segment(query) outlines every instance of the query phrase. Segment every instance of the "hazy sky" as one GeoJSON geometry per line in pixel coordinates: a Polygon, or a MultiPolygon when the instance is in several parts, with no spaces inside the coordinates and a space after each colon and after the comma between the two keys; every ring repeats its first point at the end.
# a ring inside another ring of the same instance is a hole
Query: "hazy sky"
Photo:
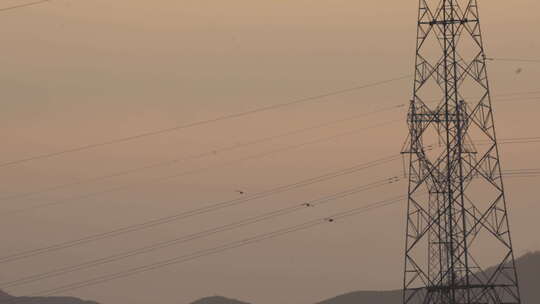
{"type": "MultiPolygon", "coordinates": [[[[234,0],[222,1],[58,0],[39,6],[0,13],[1,54],[0,65],[2,163],[8,161],[275,104],[413,73],[417,1],[289,0],[234,0]]],[[[89,235],[238,197],[236,190],[254,193],[398,153],[406,136],[405,111],[393,110],[205,158],[22,199],[1,201],[2,256],[89,235]],[[227,162],[287,146],[307,142],[402,118],[401,122],[250,161],[224,166],[227,162]],[[9,216],[4,212],[127,184],[137,185],[127,190],[9,216]],[[208,166],[216,168],[153,185],[148,180],[208,166]]],[[[361,216],[244,248],[69,293],[108,304],[183,303],[218,293],[258,304],[307,304],[344,292],[362,289],[401,288],[405,208],[400,204],[361,216]]],[[[23,193],[212,150],[403,103],[410,99],[412,80],[404,81],[327,98],[317,103],[307,103],[121,144],[0,169],[0,196],[23,193]]],[[[0,282],[148,245],[294,204],[402,173],[401,161],[180,222],[31,259],[1,265],[0,282]]],[[[401,182],[299,213],[89,270],[6,291],[21,295],[200,250],[406,193],[405,183],[401,182]]],[[[488,57],[539,58],[539,1],[517,0],[479,2],[488,57]]],[[[518,254],[540,249],[539,229],[538,179],[510,179],[506,182],[515,247],[518,254]]],[[[538,136],[538,100],[498,103],[494,101],[499,138],[538,136]]],[[[493,95],[539,90],[540,64],[495,62],[489,65],[493,95]]],[[[537,168],[540,144],[502,145],[503,169],[537,168]]],[[[5,7],[22,1],[12,0],[2,2],[5,7]]]]}

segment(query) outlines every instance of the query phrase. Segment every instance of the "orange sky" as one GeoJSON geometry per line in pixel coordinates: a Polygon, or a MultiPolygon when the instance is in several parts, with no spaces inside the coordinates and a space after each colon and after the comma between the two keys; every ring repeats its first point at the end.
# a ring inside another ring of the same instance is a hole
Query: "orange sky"
{"type": "MultiPolygon", "coordinates": [[[[0,15],[2,104],[0,136],[2,140],[2,162],[237,112],[412,73],[417,2],[271,0],[191,1],[96,0],[92,1],[57,0],[44,5],[7,12],[0,15]]],[[[2,202],[2,212],[131,183],[143,185],[126,191],[3,218],[3,255],[97,233],[238,196],[237,188],[253,193],[400,152],[406,133],[404,111],[395,110],[207,158],[24,199],[2,202]],[[206,166],[212,166],[262,152],[400,118],[403,122],[256,160],[194,174],[153,186],[145,184],[153,178],[206,166]]],[[[404,206],[395,206],[361,217],[135,277],[79,290],[71,294],[109,304],[166,303],[186,303],[199,297],[220,293],[260,304],[308,304],[346,291],[401,287],[404,216],[404,206]]],[[[306,104],[117,145],[1,169],[0,193],[2,197],[215,149],[409,101],[412,82],[406,81],[327,98],[325,102],[306,104]]],[[[401,173],[399,162],[328,182],[162,227],[37,258],[3,265],[0,282],[119,252],[223,224],[401,173]]],[[[76,274],[7,291],[24,294],[202,249],[400,194],[406,194],[404,182],[349,198],[319,209],[287,217],[76,274]]],[[[488,57],[540,58],[538,28],[540,2],[529,0],[480,2],[488,57]]],[[[540,249],[540,242],[533,231],[538,231],[537,179],[511,179],[507,186],[515,245],[518,253],[540,249]]],[[[499,137],[538,137],[538,102],[499,103],[494,101],[499,137]]],[[[539,90],[540,64],[490,63],[490,76],[494,94],[539,90]]],[[[503,169],[538,168],[538,144],[502,146],[503,169]]]]}

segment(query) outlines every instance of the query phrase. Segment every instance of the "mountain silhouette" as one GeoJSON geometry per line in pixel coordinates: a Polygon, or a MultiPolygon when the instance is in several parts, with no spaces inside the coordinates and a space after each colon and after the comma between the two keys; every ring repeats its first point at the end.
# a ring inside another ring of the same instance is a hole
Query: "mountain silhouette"
{"type": "Polygon", "coordinates": [[[251,304],[249,303],[240,301],[219,296],[214,296],[212,297],[207,297],[196,301],[189,304],[251,304]]]}
{"type": "Polygon", "coordinates": [[[402,292],[399,290],[392,291],[361,291],[353,292],[345,294],[329,299],[323,301],[316,304],[365,304],[363,303],[370,304],[374,303],[381,304],[400,304],[402,299],[402,292]]]}
{"type": "MultiPolygon", "coordinates": [[[[516,260],[516,264],[519,276],[522,303],[540,303],[540,252],[528,253],[516,260]]],[[[392,290],[390,291],[358,291],[344,294],[316,303],[319,304],[401,304],[401,290],[392,290]]],[[[0,291],[0,300],[11,299],[17,299],[16,304],[97,304],[99,303],[68,297],[14,297],[4,292],[0,291]]],[[[213,296],[200,299],[189,304],[252,304],[219,296],[213,296]]],[[[487,269],[488,274],[493,269],[487,269]]]]}
{"type": "Polygon", "coordinates": [[[534,253],[530,253],[523,256],[516,261],[517,265],[521,295],[522,303],[540,303],[540,252],[536,252],[534,253]]]}
{"type": "MultiPolygon", "coordinates": [[[[0,290],[0,301],[5,300],[13,300],[13,303],[20,304],[100,304],[92,301],[87,301],[76,298],[70,297],[15,297],[8,294],[0,290]]],[[[10,301],[7,302],[10,303],[10,301]]]]}
{"type": "MultiPolygon", "coordinates": [[[[522,303],[540,303],[540,288],[538,288],[540,281],[540,252],[533,253],[528,253],[516,260],[516,266],[518,271],[520,286],[522,303]]],[[[402,304],[402,290],[395,290],[393,291],[361,291],[353,292],[342,295],[317,303],[318,304],[370,304],[374,303],[381,304],[402,304]]],[[[493,268],[488,268],[485,272],[489,273],[493,271],[493,268]]]]}
{"type": "Polygon", "coordinates": [[[4,292],[0,290],[0,300],[10,298],[11,296],[4,292]]]}
{"type": "MultiPolygon", "coordinates": [[[[540,303],[540,288],[538,288],[540,281],[540,252],[526,254],[516,260],[516,265],[519,275],[522,303],[540,303]]],[[[402,304],[402,290],[392,290],[390,291],[360,291],[352,292],[337,296],[317,303],[318,304],[371,304],[375,303],[380,304],[402,304]]],[[[202,299],[190,304],[249,304],[220,297],[202,299]]],[[[485,271],[488,273],[494,268],[489,268],[485,271]]]]}

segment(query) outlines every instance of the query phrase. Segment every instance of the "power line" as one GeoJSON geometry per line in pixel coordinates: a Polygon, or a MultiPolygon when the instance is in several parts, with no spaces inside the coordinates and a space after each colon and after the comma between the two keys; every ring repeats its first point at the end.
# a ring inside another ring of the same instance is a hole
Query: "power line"
{"type": "Polygon", "coordinates": [[[499,99],[495,99],[496,103],[503,103],[513,101],[539,101],[540,99],[540,97],[531,97],[527,98],[511,98],[499,99]]]}
{"type": "Polygon", "coordinates": [[[506,176],[519,177],[533,177],[540,176],[540,168],[532,168],[526,169],[528,168],[523,168],[521,169],[517,169],[503,170],[503,174],[506,176]]]}
{"type": "Polygon", "coordinates": [[[66,204],[75,202],[92,197],[126,190],[128,189],[146,187],[150,184],[160,183],[161,182],[188,175],[202,172],[219,167],[225,167],[249,160],[258,159],[279,153],[296,149],[311,145],[329,141],[352,135],[365,130],[397,122],[402,120],[396,120],[374,125],[369,127],[341,133],[318,139],[297,144],[291,145],[242,158],[233,160],[216,166],[209,166],[161,177],[156,178],[146,182],[143,184],[131,184],[114,187],[99,191],[75,196],[67,199],[51,202],[39,204],[20,209],[7,211],[0,213],[0,215],[10,215],[27,211],[66,204]]]}
{"type": "Polygon", "coordinates": [[[516,58],[486,58],[487,60],[494,61],[512,62],[516,62],[533,63],[540,63],[540,60],[536,59],[532,59],[516,58]]]}
{"type": "MultiPolygon", "coordinates": [[[[190,128],[203,125],[246,116],[266,111],[273,110],[293,105],[317,100],[354,91],[382,85],[401,80],[411,78],[410,74],[409,75],[393,78],[369,84],[357,86],[309,97],[269,106],[262,107],[242,112],[221,116],[214,118],[185,124],[169,128],[161,129],[124,137],[102,142],[91,144],[81,146],[56,152],[43,154],[6,162],[0,164],[0,168],[11,166],[36,160],[51,158],[71,153],[122,143],[153,136],[190,128]]],[[[43,2],[47,2],[52,0],[44,0],[36,3],[12,7],[14,8],[31,5],[35,5],[43,2]]]]}
{"type": "Polygon", "coordinates": [[[531,179],[535,179],[540,177],[540,175],[526,175],[528,176],[524,175],[510,175],[505,177],[506,178],[514,178],[531,179]]]}
{"type": "Polygon", "coordinates": [[[535,178],[540,177],[540,169],[516,169],[514,170],[503,170],[503,175],[507,178],[535,178]]]}
{"type": "MultiPolygon", "coordinates": [[[[219,153],[227,152],[255,145],[273,140],[298,134],[318,129],[371,115],[403,107],[404,104],[400,105],[383,108],[377,110],[323,123],[312,126],[291,131],[275,135],[260,138],[241,143],[228,146],[221,148],[183,157],[129,169],[73,182],[53,186],[38,190],[1,197],[0,201],[8,200],[19,199],[35,195],[47,193],[58,190],[100,181],[115,177],[125,176],[134,173],[161,167],[169,166],[190,160],[199,159],[210,156],[214,156],[219,153]]],[[[373,127],[367,127],[369,130],[373,127]]]]}
{"type": "MultiPolygon", "coordinates": [[[[393,156],[395,157],[391,157],[384,159],[382,159],[376,160],[362,165],[366,165],[366,167],[370,167],[383,164],[389,162],[396,160],[400,157],[398,156],[393,156]]],[[[341,172],[339,172],[344,174],[341,174],[335,175],[335,177],[353,173],[353,172],[357,172],[354,167],[352,167],[341,172]]],[[[18,259],[18,258],[11,256],[7,256],[9,257],[0,258],[0,262],[5,262],[12,261],[11,257],[12,258],[14,258],[18,259]]],[[[20,255],[31,254],[30,256],[34,256],[34,254],[28,252],[24,252],[16,255],[20,255]]],[[[249,197],[245,197],[246,201],[247,201],[258,198],[258,197],[253,198],[249,197]]],[[[71,247],[68,243],[68,247],[63,247],[59,249],[61,249],[71,247]]],[[[77,239],[76,241],[68,242],[70,243],[78,241],[77,239]]],[[[141,229],[137,229],[133,231],[136,231],[141,229]]],[[[359,168],[362,170],[365,168],[359,168]]],[[[86,243],[86,240],[84,240],[84,243],[86,243]]],[[[272,191],[276,190],[277,189],[273,189],[272,191]]],[[[234,200],[232,201],[236,201],[238,200],[234,200]]],[[[244,202],[244,200],[240,201],[244,202]]],[[[91,240],[89,241],[93,241],[95,240],[91,240]]],[[[113,235],[116,236],[117,234],[113,235]]],[[[22,257],[25,258],[26,256],[22,257]]],[[[258,195],[260,194],[255,194],[258,195]]],[[[130,232],[132,231],[127,231],[130,232]]],[[[122,234],[124,233],[119,233],[122,234]]],[[[57,246],[52,246],[55,247],[57,246]]],[[[40,250],[42,249],[37,249],[40,250]]]]}
{"type": "MultiPolygon", "coordinates": [[[[172,165],[189,160],[199,159],[205,157],[215,155],[219,153],[226,152],[261,143],[292,135],[301,133],[358,118],[394,109],[403,107],[404,103],[399,105],[388,107],[361,114],[348,117],[341,119],[328,122],[272,136],[260,138],[243,143],[229,146],[184,157],[133,168],[104,175],[81,180],[74,182],[57,185],[38,190],[10,195],[0,198],[0,201],[18,199],[54,191],[71,187],[90,183],[105,180],[110,178],[123,176],[142,171],[172,165]]],[[[507,95],[536,93],[540,91],[531,91],[533,92],[513,93],[507,95]]],[[[523,99],[507,99],[501,101],[518,100],[523,99]]],[[[390,124],[399,120],[395,120],[387,123],[390,124]]],[[[367,129],[372,128],[367,126],[367,129]]],[[[103,193],[108,193],[108,190],[103,193]]],[[[385,124],[379,126],[387,125],[385,124]]]]}
{"type": "MultiPolygon", "coordinates": [[[[345,175],[354,173],[367,168],[384,164],[398,159],[400,156],[395,156],[377,160],[330,174],[325,175],[286,186],[280,187],[240,199],[237,199],[225,202],[230,206],[249,201],[277,193],[294,189],[298,186],[305,186],[310,184],[345,175]]],[[[48,249],[54,249],[51,251],[56,251],[62,249],[78,245],[82,240],[82,243],[92,242],[104,238],[113,237],[118,235],[151,227],[167,223],[169,218],[161,218],[163,219],[151,221],[151,226],[146,225],[149,223],[139,224],[119,229],[121,231],[112,231],[112,235],[108,235],[109,233],[102,234],[47,247],[46,248],[36,249],[37,253],[33,251],[25,252],[6,257],[0,258],[0,263],[8,262],[48,252],[48,249]],[[161,222],[165,219],[165,222],[161,222]]],[[[197,211],[209,212],[220,208],[212,208],[204,207],[203,210],[196,209],[182,214],[187,217],[202,214],[197,211]]],[[[211,205],[210,207],[215,207],[215,205],[211,205]]]]}
{"type": "Polygon", "coordinates": [[[493,96],[500,97],[511,96],[528,95],[540,94],[540,90],[536,90],[532,91],[525,91],[515,92],[511,92],[500,94],[493,95],[493,96]]]}
{"type": "MultiPolygon", "coordinates": [[[[99,181],[105,180],[110,178],[123,176],[142,171],[172,165],[189,160],[199,159],[205,157],[246,147],[273,140],[284,137],[302,133],[335,124],[394,109],[403,107],[404,103],[399,105],[383,108],[369,112],[340,119],[280,134],[272,136],[260,138],[243,143],[229,146],[184,157],[133,168],[104,175],[81,180],[75,182],[62,184],[53,186],[38,190],[10,195],[4,197],[0,197],[0,201],[8,200],[19,199],[35,195],[47,193],[58,190],[99,181]]],[[[517,92],[497,95],[500,96],[506,96],[522,94],[533,94],[540,91],[530,91],[526,92],[517,92]]],[[[526,100],[531,100],[530,98],[526,99],[519,98],[515,99],[498,99],[497,102],[515,101],[526,100]]],[[[539,101],[540,97],[532,99],[539,101]]],[[[398,120],[387,123],[397,122],[398,120]]]]}
{"type": "Polygon", "coordinates": [[[502,139],[502,143],[507,144],[527,143],[533,143],[538,142],[540,141],[540,137],[531,137],[529,138],[520,138],[506,139],[502,139]]]}
{"type": "Polygon", "coordinates": [[[8,7],[0,8],[0,12],[8,11],[26,7],[34,6],[48,2],[53,1],[51,0],[42,0],[38,1],[22,4],[8,7]]]}
{"type": "Polygon", "coordinates": [[[503,170],[503,172],[540,172],[540,168],[522,168],[518,169],[513,169],[503,170]]]}
{"type": "Polygon", "coordinates": [[[122,227],[106,232],[96,234],[65,242],[17,253],[2,257],[0,257],[0,263],[5,263],[27,258],[88,243],[150,228],[176,221],[241,204],[254,200],[271,196],[280,193],[296,189],[331,179],[350,174],[373,167],[397,160],[402,156],[396,155],[375,160],[344,169],[328,173],[318,176],[253,194],[240,198],[218,202],[202,207],[147,221],[122,227]]]}
{"type": "Polygon", "coordinates": [[[316,101],[328,97],[368,88],[379,86],[401,80],[410,78],[410,75],[380,81],[368,84],[351,87],[305,98],[297,99],[292,101],[269,106],[265,106],[246,111],[220,116],[213,118],[189,123],[168,128],[145,132],[138,134],[101,142],[77,147],[56,152],[38,155],[11,161],[0,163],[0,168],[19,164],[37,160],[50,158],[66,154],[122,143],[153,136],[177,131],[194,127],[246,116],[258,113],[286,107],[298,104],[316,101]]]}
{"type": "MultiPolygon", "coordinates": [[[[511,101],[531,101],[540,100],[540,96],[524,97],[510,97],[513,96],[519,96],[520,94],[525,95],[533,95],[539,93],[540,93],[540,91],[530,91],[526,92],[522,92],[524,93],[517,92],[513,93],[503,94],[492,95],[491,100],[496,103],[503,103],[511,101]],[[503,97],[507,97],[505,98],[497,98],[498,96],[503,97]]],[[[443,102],[443,100],[439,99],[429,99],[431,100],[427,100],[423,101],[424,103],[429,104],[433,104],[443,102]]],[[[479,99],[484,97],[478,96],[475,97],[470,97],[470,99],[474,99],[477,98],[479,99]]]]}
{"type": "MultiPolygon", "coordinates": [[[[268,240],[292,233],[304,230],[324,224],[333,223],[339,220],[348,218],[391,205],[405,200],[405,196],[399,196],[389,199],[380,201],[364,206],[337,213],[326,217],[320,218],[285,228],[266,233],[260,234],[234,242],[227,243],[223,245],[168,259],[158,262],[132,268],[123,271],[100,276],[90,279],[31,294],[30,296],[47,296],[107,282],[139,274],[169,266],[178,264],[227,251],[233,249],[268,240]]],[[[20,298],[6,300],[4,303],[16,303],[20,298]]]]}
{"type": "Polygon", "coordinates": [[[232,223],[216,227],[170,240],[165,241],[139,248],[97,259],[83,263],[46,272],[2,283],[0,285],[1,289],[23,285],[42,280],[51,278],[98,266],[146,253],[180,244],[182,244],[227,231],[250,225],[315,207],[325,204],[363,192],[394,183],[400,180],[398,177],[392,177],[335,193],[317,199],[272,211],[248,218],[232,223]]]}
{"type": "MultiPolygon", "coordinates": [[[[520,144],[535,143],[540,142],[540,137],[517,137],[513,138],[503,138],[498,141],[499,144],[520,144]]],[[[485,140],[479,140],[473,142],[478,145],[483,145],[490,144],[489,141],[485,140]]]]}

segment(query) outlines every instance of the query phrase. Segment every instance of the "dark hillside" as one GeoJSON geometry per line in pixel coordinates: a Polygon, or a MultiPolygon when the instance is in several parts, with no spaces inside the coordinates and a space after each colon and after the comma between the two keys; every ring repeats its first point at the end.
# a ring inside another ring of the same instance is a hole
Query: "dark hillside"
{"type": "Polygon", "coordinates": [[[251,304],[249,303],[243,302],[236,300],[218,296],[213,296],[215,297],[209,297],[201,299],[191,303],[192,304],[251,304]]]}

